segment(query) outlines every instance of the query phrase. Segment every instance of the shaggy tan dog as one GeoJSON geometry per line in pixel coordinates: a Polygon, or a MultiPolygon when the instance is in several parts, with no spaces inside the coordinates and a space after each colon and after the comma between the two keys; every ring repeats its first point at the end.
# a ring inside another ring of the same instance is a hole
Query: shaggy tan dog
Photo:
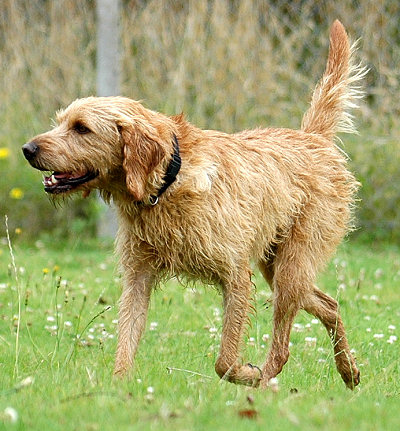
{"type": "Polygon", "coordinates": [[[179,275],[222,286],[224,314],[220,352],[214,368],[219,376],[232,382],[267,387],[270,379],[278,374],[288,359],[290,330],[297,311],[303,309],[320,319],[332,339],[337,368],[347,386],[352,388],[359,383],[359,373],[349,347],[336,301],[315,286],[317,273],[330,257],[350,226],[353,197],[358,185],[353,176],[346,168],[346,155],[332,143],[337,130],[352,131],[352,121],[346,110],[358,95],[353,84],[362,76],[362,69],[350,65],[351,50],[346,33],[340,22],[336,21],[331,28],[329,57],[326,70],[313,95],[311,105],[303,119],[301,131],[267,128],[231,134],[197,128],[185,120],[183,115],[170,117],[144,108],[140,103],[123,97],[93,97],[77,100],[57,115],[58,125],[49,132],[39,135],[23,147],[24,154],[34,168],[55,172],[44,179],[45,191],[55,194],[98,189],[106,201],[113,201],[118,211],[119,225],[117,244],[124,276],[119,315],[119,335],[114,374],[125,375],[131,366],[145,325],[150,296],[154,286],[162,277],[179,275]],[[274,294],[273,336],[269,353],[262,369],[240,361],[240,344],[248,318],[252,290],[252,260],[257,263],[274,294]]]}

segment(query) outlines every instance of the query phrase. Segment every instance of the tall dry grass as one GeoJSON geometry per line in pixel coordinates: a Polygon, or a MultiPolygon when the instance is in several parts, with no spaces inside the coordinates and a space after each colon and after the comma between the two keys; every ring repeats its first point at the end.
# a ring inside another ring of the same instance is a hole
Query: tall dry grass
{"type": "MultiPolygon", "coordinates": [[[[325,66],[328,42],[328,28],[335,18],[339,18],[354,38],[361,38],[358,56],[370,69],[366,84],[367,98],[356,118],[362,135],[347,142],[346,149],[352,156],[354,169],[366,186],[361,193],[362,202],[359,220],[373,232],[381,228],[391,236],[400,223],[394,216],[393,207],[400,203],[399,193],[394,188],[393,176],[400,180],[400,173],[394,158],[399,154],[400,70],[400,36],[398,30],[400,4],[397,0],[352,2],[316,2],[311,0],[277,1],[267,0],[245,1],[211,0],[207,1],[183,0],[124,0],[122,4],[122,94],[141,100],[148,106],[168,113],[185,112],[189,120],[203,127],[233,131],[256,126],[283,126],[297,128],[308,103],[310,94],[325,66]]],[[[8,147],[12,154],[5,160],[0,160],[0,169],[5,171],[0,184],[1,210],[10,214],[10,223],[22,224],[20,213],[39,206],[46,216],[42,222],[42,216],[29,223],[32,231],[62,225],[49,204],[45,206],[37,178],[21,160],[19,147],[27,138],[48,127],[55,111],[77,97],[95,94],[96,30],[94,3],[75,0],[3,0],[0,12],[0,71],[3,81],[0,91],[0,147],[8,147]],[[11,200],[9,190],[16,186],[25,188],[24,200],[11,200]]],[[[85,206],[79,209],[85,218],[85,206]]]]}

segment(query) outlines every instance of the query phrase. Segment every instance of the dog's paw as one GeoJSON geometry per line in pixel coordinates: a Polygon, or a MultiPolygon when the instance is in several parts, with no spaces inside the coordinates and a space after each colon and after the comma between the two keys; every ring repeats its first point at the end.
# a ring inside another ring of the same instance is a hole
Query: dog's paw
{"type": "Polygon", "coordinates": [[[356,368],[352,374],[351,374],[349,378],[342,377],[347,387],[352,390],[360,383],[360,371],[357,369],[356,368]]]}
{"type": "Polygon", "coordinates": [[[115,367],[114,370],[113,374],[113,378],[118,379],[122,379],[126,377],[128,372],[127,368],[125,367],[115,367]]]}
{"type": "Polygon", "coordinates": [[[217,373],[222,379],[233,383],[257,387],[262,377],[262,372],[260,368],[249,363],[242,365],[238,363],[231,365],[225,361],[220,357],[215,364],[215,369],[217,373]]]}
{"type": "Polygon", "coordinates": [[[257,387],[262,377],[262,373],[261,369],[257,366],[250,363],[241,366],[236,369],[232,380],[235,383],[250,386],[257,387]]]}
{"type": "Polygon", "coordinates": [[[258,375],[261,380],[262,374],[262,370],[256,365],[250,364],[252,363],[248,363],[244,365],[246,366],[244,367],[248,367],[252,370],[256,370],[258,371],[258,375]]]}

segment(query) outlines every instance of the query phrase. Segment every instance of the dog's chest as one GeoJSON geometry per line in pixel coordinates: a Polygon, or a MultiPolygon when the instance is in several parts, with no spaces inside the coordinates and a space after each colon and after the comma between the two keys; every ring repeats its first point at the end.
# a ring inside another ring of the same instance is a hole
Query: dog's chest
{"type": "Polygon", "coordinates": [[[201,212],[191,207],[190,211],[178,207],[164,211],[160,208],[147,208],[138,215],[130,219],[130,232],[134,243],[140,244],[142,258],[153,265],[157,270],[167,271],[172,275],[184,274],[194,278],[212,280],[219,279],[224,276],[223,272],[236,266],[239,257],[243,252],[244,241],[240,241],[240,234],[235,232],[224,223],[220,223],[210,214],[206,214],[203,208],[201,212]]]}

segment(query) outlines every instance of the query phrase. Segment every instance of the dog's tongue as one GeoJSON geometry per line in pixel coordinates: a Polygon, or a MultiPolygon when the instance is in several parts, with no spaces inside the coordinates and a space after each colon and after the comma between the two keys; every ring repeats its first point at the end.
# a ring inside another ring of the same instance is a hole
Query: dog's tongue
{"type": "Polygon", "coordinates": [[[54,177],[58,180],[65,179],[69,179],[78,178],[84,175],[84,173],[68,173],[54,172],[54,177]]]}
{"type": "Polygon", "coordinates": [[[76,181],[77,181],[85,175],[85,173],[80,173],[82,172],[76,173],[59,172],[55,172],[50,176],[45,176],[43,182],[46,187],[51,187],[56,185],[65,184],[69,182],[76,181]]]}

